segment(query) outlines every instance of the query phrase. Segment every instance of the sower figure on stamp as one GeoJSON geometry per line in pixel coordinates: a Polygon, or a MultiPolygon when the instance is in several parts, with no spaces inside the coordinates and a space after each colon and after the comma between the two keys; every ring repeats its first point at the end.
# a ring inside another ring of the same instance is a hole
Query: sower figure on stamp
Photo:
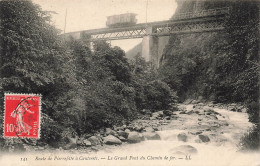
{"type": "Polygon", "coordinates": [[[33,114],[34,114],[34,112],[30,110],[31,106],[27,100],[23,100],[25,101],[21,101],[19,105],[16,108],[11,114],[12,117],[15,118],[16,118],[16,122],[15,127],[16,125],[16,130],[17,134],[28,133],[29,135],[31,128],[32,130],[32,127],[26,123],[24,121],[24,114],[27,112],[33,114]]]}

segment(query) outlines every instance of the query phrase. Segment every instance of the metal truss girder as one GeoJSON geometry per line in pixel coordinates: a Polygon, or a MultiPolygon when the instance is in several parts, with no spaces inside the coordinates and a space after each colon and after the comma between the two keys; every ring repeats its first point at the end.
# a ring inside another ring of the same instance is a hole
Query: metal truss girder
{"type": "Polygon", "coordinates": [[[213,21],[205,21],[189,23],[184,23],[169,25],[164,25],[158,26],[153,28],[153,30],[151,34],[147,34],[145,28],[117,32],[107,33],[102,34],[92,35],[92,38],[90,40],[94,41],[95,40],[116,40],[125,39],[138,38],[142,38],[149,35],[156,36],[168,36],[172,34],[185,33],[201,32],[216,31],[222,30],[224,29],[223,20],[217,20],[213,21]]]}
{"type": "Polygon", "coordinates": [[[115,32],[100,34],[92,35],[92,38],[89,40],[115,40],[124,39],[137,38],[141,38],[147,35],[146,33],[146,29],[145,28],[142,28],[138,29],[130,30],[115,32]]]}
{"type": "Polygon", "coordinates": [[[216,21],[204,22],[200,22],[188,24],[182,23],[184,24],[178,24],[174,25],[157,27],[155,32],[150,35],[154,36],[166,36],[171,34],[186,33],[201,32],[216,31],[223,30],[224,28],[224,24],[223,20],[214,20],[216,21]]]}

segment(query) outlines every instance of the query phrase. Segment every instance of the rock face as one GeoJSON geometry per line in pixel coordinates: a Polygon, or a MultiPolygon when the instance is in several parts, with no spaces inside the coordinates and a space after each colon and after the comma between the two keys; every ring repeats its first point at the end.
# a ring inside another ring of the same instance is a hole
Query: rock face
{"type": "Polygon", "coordinates": [[[158,134],[154,132],[144,132],[146,133],[142,133],[144,137],[148,140],[160,140],[161,139],[159,135],[160,134],[158,134]]]}
{"type": "Polygon", "coordinates": [[[128,139],[127,137],[127,142],[132,143],[138,143],[144,140],[144,136],[140,133],[136,132],[129,132],[128,139]]]}
{"type": "Polygon", "coordinates": [[[178,140],[180,141],[187,142],[187,137],[186,133],[181,133],[177,135],[178,140]]]}
{"type": "Polygon", "coordinates": [[[199,139],[203,142],[209,142],[210,140],[210,138],[208,136],[204,135],[198,135],[199,139]]]}
{"type": "Polygon", "coordinates": [[[181,145],[179,146],[174,148],[170,150],[170,153],[175,154],[184,155],[197,154],[198,152],[196,148],[192,146],[188,145],[181,145]]]}
{"type": "Polygon", "coordinates": [[[121,144],[122,144],[121,140],[120,140],[114,136],[113,135],[109,135],[103,138],[105,144],[109,145],[113,145],[118,144],[116,145],[121,144]]]}

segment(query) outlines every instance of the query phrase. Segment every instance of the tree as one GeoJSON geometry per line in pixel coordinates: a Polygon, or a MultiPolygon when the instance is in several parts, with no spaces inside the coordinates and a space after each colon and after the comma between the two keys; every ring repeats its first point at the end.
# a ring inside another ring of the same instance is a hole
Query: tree
{"type": "Polygon", "coordinates": [[[1,75],[3,79],[3,87],[6,92],[38,92],[39,89],[49,84],[53,84],[58,72],[58,62],[55,56],[58,52],[55,49],[58,31],[48,23],[50,18],[48,13],[41,11],[40,8],[29,1],[0,1],[1,13],[1,34],[0,38],[1,44],[1,75]]]}
{"type": "MultiPolygon", "coordinates": [[[[66,62],[64,57],[65,49],[61,47],[60,41],[58,37],[58,30],[53,27],[50,23],[50,13],[42,11],[40,7],[34,4],[30,1],[25,1],[14,0],[10,1],[0,1],[0,46],[1,62],[0,66],[1,80],[1,92],[20,93],[35,93],[43,95],[42,104],[43,112],[52,118],[53,112],[53,107],[55,100],[61,93],[59,93],[60,90],[67,87],[65,70],[61,66],[62,62],[66,62]]],[[[42,134],[45,135],[45,126],[42,126],[42,134]]],[[[1,98],[1,103],[3,103],[3,98],[1,98]]],[[[1,97],[3,97],[3,93],[1,93],[1,97]]],[[[57,122],[56,125],[60,125],[57,122]]]]}

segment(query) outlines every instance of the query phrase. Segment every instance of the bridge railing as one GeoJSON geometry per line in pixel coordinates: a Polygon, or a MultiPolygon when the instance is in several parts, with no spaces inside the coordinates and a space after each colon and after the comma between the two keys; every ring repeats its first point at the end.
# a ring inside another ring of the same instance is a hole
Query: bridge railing
{"type": "Polygon", "coordinates": [[[228,14],[230,13],[230,9],[229,7],[225,7],[223,8],[219,8],[204,10],[197,12],[190,12],[182,13],[175,15],[174,14],[173,20],[177,20],[186,19],[202,17],[215,16],[219,15],[228,14]]]}

